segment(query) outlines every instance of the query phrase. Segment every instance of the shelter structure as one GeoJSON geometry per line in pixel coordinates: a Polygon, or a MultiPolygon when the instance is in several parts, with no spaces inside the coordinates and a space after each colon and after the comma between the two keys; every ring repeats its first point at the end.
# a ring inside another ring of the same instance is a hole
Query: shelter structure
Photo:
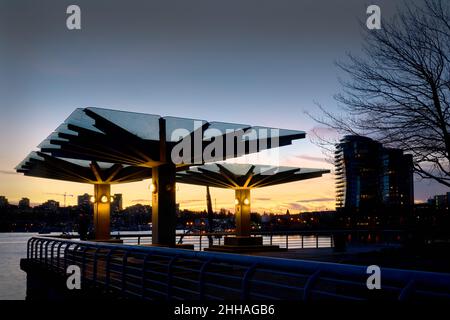
{"type": "Polygon", "coordinates": [[[262,237],[251,237],[251,190],[253,189],[320,177],[331,171],[324,169],[298,168],[292,167],[279,167],[245,164],[240,164],[216,163],[193,167],[188,170],[177,173],[177,181],[182,183],[230,189],[235,190],[235,211],[236,233],[236,237],[226,237],[223,246],[214,246],[208,250],[225,251],[250,251],[261,250],[276,249],[279,247],[271,246],[262,246],[262,237]]]}
{"type": "MultiPolygon", "coordinates": [[[[94,182],[95,194],[109,196],[109,186],[113,181],[122,182],[127,180],[102,179],[102,174],[107,176],[116,170],[136,173],[135,177],[144,178],[146,173],[152,180],[152,241],[154,245],[175,246],[176,191],[175,184],[177,171],[183,171],[194,165],[202,165],[208,162],[217,162],[269,149],[290,145],[295,140],[305,138],[304,131],[289,130],[222,122],[210,122],[202,120],[172,117],[97,108],[81,108],[75,110],[67,119],[38,146],[40,152],[27,159],[18,166],[17,171],[38,177],[80,182],[79,179],[94,182]],[[82,167],[87,176],[81,178],[71,169],[75,165],[81,165],[78,161],[83,161],[82,167]],[[101,163],[109,165],[102,169],[101,163]],[[92,181],[92,175],[97,179],[92,181]]],[[[105,214],[99,215],[95,222],[96,236],[98,240],[106,240],[109,222],[106,218],[109,206],[105,206],[105,214]]]]}
{"type": "Polygon", "coordinates": [[[101,241],[110,241],[110,209],[113,199],[111,195],[111,184],[115,184],[140,181],[151,177],[152,172],[150,168],[100,162],[72,159],[56,158],[46,153],[33,151],[16,167],[16,171],[25,175],[36,177],[91,184],[94,186],[94,195],[91,201],[93,203],[94,215],[93,219],[94,223],[95,239],[101,241]]]}

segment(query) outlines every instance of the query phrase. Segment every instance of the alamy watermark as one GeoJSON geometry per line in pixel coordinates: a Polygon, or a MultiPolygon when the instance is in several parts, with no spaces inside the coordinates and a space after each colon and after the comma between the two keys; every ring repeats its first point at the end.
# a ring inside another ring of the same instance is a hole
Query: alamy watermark
{"type": "Polygon", "coordinates": [[[369,30],[377,30],[381,29],[381,8],[377,5],[371,5],[367,7],[366,14],[368,14],[369,15],[366,21],[366,25],[369,30]]]}
{"type": "Polygon", "coordinates": [[[375,265],[371,265],[367,267],[366,273],[371,275],[367,278],[366,283],[366,285],[369,290],[372,290],[377,289],[377,290],[381,289],[381,270],[379,266],[375,265]]]}
{"type": "Polygon", "coordinates": [[[178,128],[172,131],[171,135],[169,140],[176,143],[171,152],[171,161],[177,165],[187,165],[223,161],[227,159],[250,155],[257,158],[263,157],[264,164],[270,167],[274,167],[279,165],[280,130],[269,128],[225,129],[209,128],[203,131],[202,126],[205,124],[201,121],[194,121],[193,132],[185,128],[178,128]],[[264,155],[258,155],[259,151],[265,151],[264,155]]]}
{"type": "Polygon", "coordinates": [[[75,265],[69,265],[66,270],[66,273],[69,275],[66,281],[66,285],[69,290],[75,290],[73,289],[80,290],[81,288],[81,270],[79,266],[75,265]]]}
{"type": "MultiPolygon", "coordinates": [[[[66,20],[66,27],[70,30],[81,30],[81,9],[78,5],[72,4],[67,7],[66,12],[68,16],[66,20]]],[[[366,14],[369,15],[366,20],[366,25],[368,29],[373,30],[377,30],[381,29],[381,10],[380,6],[376,5],[369,5],[366,10],[366,14]]]]}
{"type": "Polygon", "coordinates": [[[79,6],[77,5],[69,5],[66,10],[66,13],[69,15],[66,20],[66,27],[70,30],[81,30],[81,10],[79,6]]]}

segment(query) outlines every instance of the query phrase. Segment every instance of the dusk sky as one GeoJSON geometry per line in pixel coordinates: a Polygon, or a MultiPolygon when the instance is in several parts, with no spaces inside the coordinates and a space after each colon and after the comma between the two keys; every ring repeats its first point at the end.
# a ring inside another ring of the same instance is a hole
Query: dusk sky
{"type": "MultiPolygon", "coordinates": [[[[51,193],[83,194],[93,192],[93,186],[21,176],[13,168],[78,107],[99,107],[156,114],[302,130],[308,133],[313,129],[323,130],[303,112],[317,112],[315,101],[330,110],[337,109],[333,96],[340,91],[339,72],[333,62],[345,59],[346,52],[359,53],[363,39],[360,21],[365,21],[367,5],[374,4],[381,6],[382,17],[387,19],[397,6],[401,8],[402,1],[374,1],[276,0],[240,1],[197,0],[97,1],[0,0],[0,195],[4,195],[13,203],[25,196],[34,204],[53,199],[63,202],[63,197],[51,193]],[[67,30],[66,25],[66,7],[76,3],[81,9],[81,30],[67,30]]],[[[321,178],[253,191],[253,209],[260,212],[274,212],[334,209],[334,176],[329,174],[321,178]]],[[[281,165],[333,169],[321,151],[308,137],[283,148],[281,165]]],[[[139,202],[149,204],[151,200],[148,181],[113,186],[112,193],[123,193],[126,206],[139,202]]],[[[178,185],[177,199],[182,208],[205,209],[205,188],[178,185]]],[[[415,200],[426,200],[429,196],[449,191],[437,184],[417,181],[415,185],[415,200]]],[[[212,197],[216,199],[217,209],[233,207],[234,191],[212,189],[212,197]]],[[[68,197],[68,204],[76,204],[76,197],[68,197]]]]}

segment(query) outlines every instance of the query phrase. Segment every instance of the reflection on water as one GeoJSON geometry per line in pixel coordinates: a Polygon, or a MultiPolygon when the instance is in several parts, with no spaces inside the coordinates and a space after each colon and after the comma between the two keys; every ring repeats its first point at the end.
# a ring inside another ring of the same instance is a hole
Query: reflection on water
{"type": "MultiPolygon", "coordinates": [[[[20,259],[26,257],[26,245],[29,238],[39,234],[33,233],[0,233],[0,300],[12,300],[25,299],[26,291],[26,274],[20,270],[20,259]]],[[[295,236],[289,236],[288,243],[289,248],[299,248],[303,245],[306,249],[314,247],[318,244],[319,247],[330,247],[330,237],[319,237],[318,242],[314,236],[305,236],[302,243],[301,236],[293,235],[295,236]]],[[[183,238],[183,243],[190,244],[194,244],[196,250],[200,250],[200,245],[203,249],[208,246],[208,237],[202,237],[200,242],[200,237],[187,236],[183,238]]],[[[281,247],[286,247],[286,236],[273,236],[272,243],[281,247]]],[[[137,238],[124,239],[124,243],[129,244],[137,244],[137,238]]],[[[151,237],[145,237],[140,240],[142,244],[151,243],[151,237]]],[[[264,244],[270,244],[270,237],[264,236],[264,244]]],[[[223,243],[223,239],[214,238],[214,244],[223,243]]],[[[149,232],[131,232],[137,234],[149,235],[149,232]]]]}

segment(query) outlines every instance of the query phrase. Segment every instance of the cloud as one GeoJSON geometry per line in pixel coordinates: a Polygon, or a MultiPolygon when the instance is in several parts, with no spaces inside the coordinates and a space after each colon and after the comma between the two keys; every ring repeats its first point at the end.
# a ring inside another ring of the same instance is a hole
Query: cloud
{"type": "Polygon", "coordinates": [[[270,201],[273,199],[266,197],[257,197],[252,199],[255,199],[253,200],[264,201],[270,201]]]}
{"type": "Polygon", "coordinates": [[[184,204],[195,203],[204,202],[207,200],[181,200],[179,202],[184,204]]]}
{"type": "Polygon", "coordinates": [[[292,209],[302,211],[308,211],[309,208],[306,206],[293,202],[294,203],[286,203],[285,205],[290,209],[292,209]]]}
{"type": "Polygon", "coordinates": [[[303,155],[297,155],[299,156],[294,156],[298,159],[307,160],[312,161],[325,163],[329,164],[330,162],[325,159],[326,158],[313,156],[303,155]]]}
{"type": "Polygon", "coordinates": [[[297,200],[296,202],[300,203],[317,202],[327,202],[336,200],[333,198],[322,197],[324,198],[316,198],[301,200],[297,200]]]}
{"type": "Polygon", "coordinates": [[[0,170],[0,174],[13,175],[19,174],[15,171],[9,170],[0,170]]]}

